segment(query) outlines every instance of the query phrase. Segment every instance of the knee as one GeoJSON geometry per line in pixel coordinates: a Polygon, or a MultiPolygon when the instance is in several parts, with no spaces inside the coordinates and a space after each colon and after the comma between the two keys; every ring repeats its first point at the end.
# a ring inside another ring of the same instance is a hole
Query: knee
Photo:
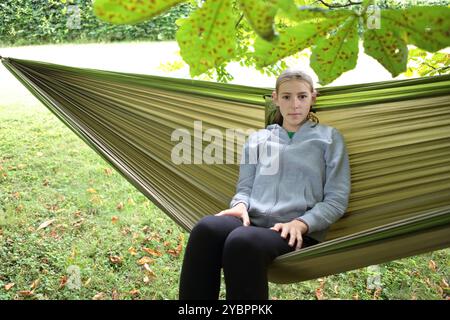
{"type": "Polygon", "coordinates": [[[249,254],[253,254],[260,250],[260,244],[252,231],[253,228],[247,227],[239,227],[229,234],[225,242],[224,249],[226,252],[231,253],[241,252],[249,254]]]}
{"type": "Polygon", "coordinates": [[[191,232],[191,234],[197,234],[209,236],[216,234],[219,232],[221,224],[220,220],[218,216],[206,216],[202,218],[201,218],[194,227],[191,232]]]}

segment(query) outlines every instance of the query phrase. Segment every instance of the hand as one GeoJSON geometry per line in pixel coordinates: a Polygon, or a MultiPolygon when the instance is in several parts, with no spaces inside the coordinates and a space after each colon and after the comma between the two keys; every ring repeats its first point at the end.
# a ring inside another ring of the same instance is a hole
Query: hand
{"type": "Polygon", "coordinates": [[[222,211],[214,215],[217,216],[234,216],[239,218],[242,219],[243,223],[244,226],[248,226],[250,225],[250,221],[246,206],[244,203],[238,203],[237,205],[229,209],[225,210],[222,211]]]}
{"type": "Polygon", "coordinates": [[[278,223],[269,229],[279,232],[281,231],[281,237],[285,239],[289,233],[289,246],[293,247],[296,242],[296,246],[295,250],[301,249],[303,241],[302,235],[308,231],[308,226],[303,222],[299,220],[295,219],[288,223],[278,223]]]}

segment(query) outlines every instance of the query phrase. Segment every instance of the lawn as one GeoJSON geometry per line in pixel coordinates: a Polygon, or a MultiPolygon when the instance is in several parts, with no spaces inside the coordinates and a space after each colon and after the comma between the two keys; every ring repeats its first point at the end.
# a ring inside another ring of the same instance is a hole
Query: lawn
{"type": "MultiPolygon", "coordinates": [[[[188,235],[159,209],[147,199],[37,101],[33,103],[19,102],[12,104],[0,102],[0,299],[177,299],[179,272],[188,235]]],[[[380,265],[374,268],[365,268],[323,278],[289,285],[270,284],[270,298],[275,299],[449,299],[449,248],[380,265]],[[375,277],[380,281],[371,281],[375,277]]],[[[221,298],[224,298],[224,286],[222,282],[221,298]]]]}

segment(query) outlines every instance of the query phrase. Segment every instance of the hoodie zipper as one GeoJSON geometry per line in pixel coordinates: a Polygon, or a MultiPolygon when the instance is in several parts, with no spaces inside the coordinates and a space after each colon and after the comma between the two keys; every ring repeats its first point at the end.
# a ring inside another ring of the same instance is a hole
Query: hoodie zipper
{"type": "MultiPolygon", "coordinates": [[[[278,201],[279,193],[279,186],[282,175],[282,165],[281,156],[283,151],[286,146],[287,145],[283,144],[281,149],[279,158],[280,162],[280,170],[278,179],[276,187],[276,196],[275,201],[271,208],[267,211],[266,210],[266,214],[270,214],[273,209],[276,205],[278,201]]],[[[288,145],[290,145],[292,141],[292,139],[288,137],[289,139],[288,145]]]]}

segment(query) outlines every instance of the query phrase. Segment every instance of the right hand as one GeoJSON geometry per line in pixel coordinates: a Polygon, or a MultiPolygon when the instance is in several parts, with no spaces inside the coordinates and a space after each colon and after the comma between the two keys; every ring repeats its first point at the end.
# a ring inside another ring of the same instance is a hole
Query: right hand
{"type": "Polygon", "coordinates": [[[237,205],[229,209],[224,210],[214,215],[217,216],[234,216],[239,218],[243,221],[243,225],[245,226],[249,226],[250,225],[250,221],[247,209],[244,203],[238,203],[237,205]]]}

